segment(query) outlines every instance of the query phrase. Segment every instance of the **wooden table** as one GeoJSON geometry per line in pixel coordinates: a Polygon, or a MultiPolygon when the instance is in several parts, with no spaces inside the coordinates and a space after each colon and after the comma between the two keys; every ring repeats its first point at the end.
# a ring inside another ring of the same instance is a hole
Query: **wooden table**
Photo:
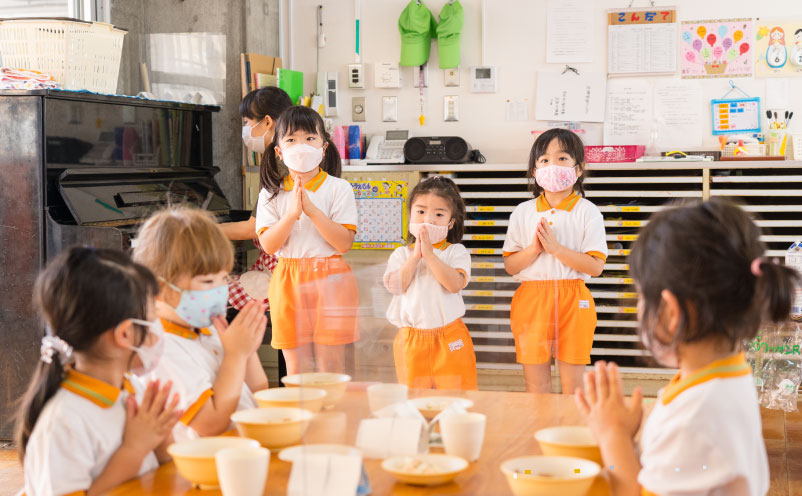
{"type": "MultiPolygon", "coordinates": [[[[572,397],[552,394],[536,395],[527,393],[478,391],[454,392],[411,390],[410,397],[448,395],[467,397],[475,403],[470,410],[487,414],[487,425],[483,449],[479,460],[473,463],[450,484],[429,488],[412,486],[396,482],[393,476],[380,469],[380,460],[364,460],[365,466],[371,485],[373,495],[500,495],[511,494],[508,484],[499,467],[502,461],[514,457],[541,454],[533,435],[535,431],[547,426],[583,424],[572,397]]],[[[364,384],[350,384],[345,396],[331,411],[322,413],[312,422],[304,439],[304,443],[343,443],[353,445],[356,439],[356,432],[360,421],[370,416],[364,384]]],[[[165,494],[176,495],[190,494],[217,495],[220,491],[202,491],[194,488],[180,476],[172,463],[168,463],[157,470],[118,487],[112,494],[117,495],[165,494]]],[[[279,460],[275,453],[271,457],[265,495],[285,495],[291,464],[279,460]]]]}

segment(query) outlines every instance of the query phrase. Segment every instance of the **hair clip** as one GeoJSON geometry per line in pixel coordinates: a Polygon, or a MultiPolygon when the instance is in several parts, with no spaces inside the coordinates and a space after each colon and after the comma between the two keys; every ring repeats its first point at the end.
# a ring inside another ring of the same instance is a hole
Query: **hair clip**
{"type": "Polygon", "coordinates": [[[752,273],[755,277],[759,277],[763,275],[763,272],[760,266],[763,262],[762,258],[758,257],[753,260],[750,268],[752,273]]]}
{"type": "Polygon", "coordinates": [[[73,349],[68,343],[59,337],[51,334],[52,332],[48,327],[48,334],[42,338],[42,343],[40,349],[40,359],[44,362],[50,364],[52,363],[54,354],[58,354],[59,361],[63,367],[70,359],[73,349]]]}

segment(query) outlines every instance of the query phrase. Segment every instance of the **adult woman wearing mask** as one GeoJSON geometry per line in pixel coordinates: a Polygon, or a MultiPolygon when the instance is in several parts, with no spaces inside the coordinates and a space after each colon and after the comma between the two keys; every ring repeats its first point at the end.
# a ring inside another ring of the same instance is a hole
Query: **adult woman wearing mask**
{"type": "MultiPolygon", "coordinates": [[[[275,128],[275,123],[281,113],[292,106],[291,100],[287,93],[277,87],[267,87],[249,92],[239,104],[239,112],[242,118],[242,138],[245,145],[250,151],[263,154],[268,144],[272,141],[275,128]]],[[[255,226],[256,207],[247,221],[220,224],[221,228],[230,241],[256,239],[255,226]]],[[[233,276],[229,285],[229,304],[237,310],[241,309],[251,298],[244,289],[238,276],[233,276]]],[[[257,241],[254,242],[260,253],[255,263],[250,267],[249,271],[272,271],[277,262],[276,256],[265,252],[257,241]]],[[[264,303],[269,310],[269,302],[265,297],[264,303]]],[[[264,156],[260,167],[265,167],[264,156]]]]}
{"type": "MultiPolygon", "coordinates": [[[[274,87],[266,87],[249,92],[240,103],[239,112],[242,118],[242,138],[247,150],[263,154],[268,144],[272,142],[276,120],[287,109],[293,106],[291,99],[284,90],[274,87]]],[[[264,251],[256,238],[255,227],[256,205],[246,221],[219,224],[227,238],[233,241],[253,239],[255,245],[259,251],[259,256],[248,272],[271,272],[277,264],[277,257],[264,251]]],[[[252,299],[244,289],[239,276],[230,277],[228,303],[238,312],[252,299]]],[[[286,376],[286,365],[283,355],[279,352],[279,377],[286,376]]],[[[267,343],[271,339],[272,329],[268,328],[266,335],[267,343]]],[[[262,302],[269,311],[269,302],[266,297],[262,302]]],[[[260,167],[264,167],[264,156],[260,167]]]]}

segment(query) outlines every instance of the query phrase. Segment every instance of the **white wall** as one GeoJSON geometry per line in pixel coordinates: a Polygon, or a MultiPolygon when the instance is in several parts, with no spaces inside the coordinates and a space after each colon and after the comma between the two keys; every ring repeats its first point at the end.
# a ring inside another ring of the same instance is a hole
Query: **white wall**
{"type": "MultiPolygon", "coordinates": [[[[438,68],[437,44],[433,41],[430,59],[430,85],[425,90],[426,125],[418,125],[418,89],[412,87],[412,68],[402,68],[403,83],[401,89],[377,89],[373,87],[373,64],[380,62],[398,62],[400,54],[400,38],[396,22],[408,0],[361,0],[362,59],[367,65],[367,90],[349,90],[345,80],[347,65],[354,62],[354,2],[350,0],[293,0],[293,21],[290,31],[294,45],[293,69],[304,71],[306,92],[314,91],[316,67],[316,7],[321,3],[324,7],[324,30],[328,38],[327,46],[320,51],[320,71],[339,71],[340,95],[339,116],[333,120],[336,125],[350,124],[351,96],[365,96],[367,100],[367,121],[361,125],[368,134],[381,133],[387,129],[410,129],[413,135],[459,135],[481,150],[491,163],[525,162],[532,139],[531,131],[543,128],[546,124],[538,121],[510,122],[505,120],[505,99],[528,97],[534,103],[537,70],[558,71],[563,65],[545,64],[546,20],[546,0],[487,0],[486,64],[497,66],[499,77],[498,92],[494,94],[474,94],[470,92],[468,66],[480,64],[481,0],[460,0],[465,10],[465,21],[462,34],[461,85],[457,88],[445,88],[443,82],[443,71],[438,68]],[[399,121],[394,123],[381,122],[381,96],[399,95],[399,121]],[[460,95],[460,122],[443,122],[443,95],[460,95]]],[[[676,0],[679,21],[742,17],[779,18],[802,18],[802,2],[798,0],[775,0],[759,2],[747,0],[676,0]]],[[[624,7],[628,2],[620,0],[587,0],[597,14],[594,30],[594,64],[576,64],[580,71],[606,72],[606,9],[624,7]]],[[[802,131],[802,77],[789,80],[790,107],[797,111],[790,128],[802,131]]],[[[697,81],[703,88],[705,101],[720,97],[729,87],[726,79],[709,79],[697,81]]],[[[765,79],[735,78],[736,83],[752,96],[765,97],[765,79]]],[[[583,136],[588,144],[601,144],[601,124],[585,124],[588,133],[583,136]]],[[[705,105],[705,146],[715,147],[718,142],[710,134],[709,105],[705,105]]],[[[446,0],[424,0],[436,18],[446,0]]],[[[649,79],[679,79],[679,75],[649,79]]],[[[646,0],[637,0],[635,6],[647,5],[646,0]]],[[[529,116],[534,119],[534,106],[532,102],[529,116]]]]}

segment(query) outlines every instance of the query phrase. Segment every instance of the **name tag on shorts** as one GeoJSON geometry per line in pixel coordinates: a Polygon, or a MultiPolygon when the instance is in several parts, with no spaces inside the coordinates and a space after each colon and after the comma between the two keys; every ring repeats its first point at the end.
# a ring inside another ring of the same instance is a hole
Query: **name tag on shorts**
{"type": "Polygon", "coordinates": [[[459,339],[455,341],[448,344],[449,348],[451,352],[458,350],[464,347],[464,345],[462,339],[459,339]]]}
{"type": "Polygon", "coordinates": [[[585,309],[589,308],[589,300],[579,300],[579,308],[581,309],[585,308],[585,309]]]}

